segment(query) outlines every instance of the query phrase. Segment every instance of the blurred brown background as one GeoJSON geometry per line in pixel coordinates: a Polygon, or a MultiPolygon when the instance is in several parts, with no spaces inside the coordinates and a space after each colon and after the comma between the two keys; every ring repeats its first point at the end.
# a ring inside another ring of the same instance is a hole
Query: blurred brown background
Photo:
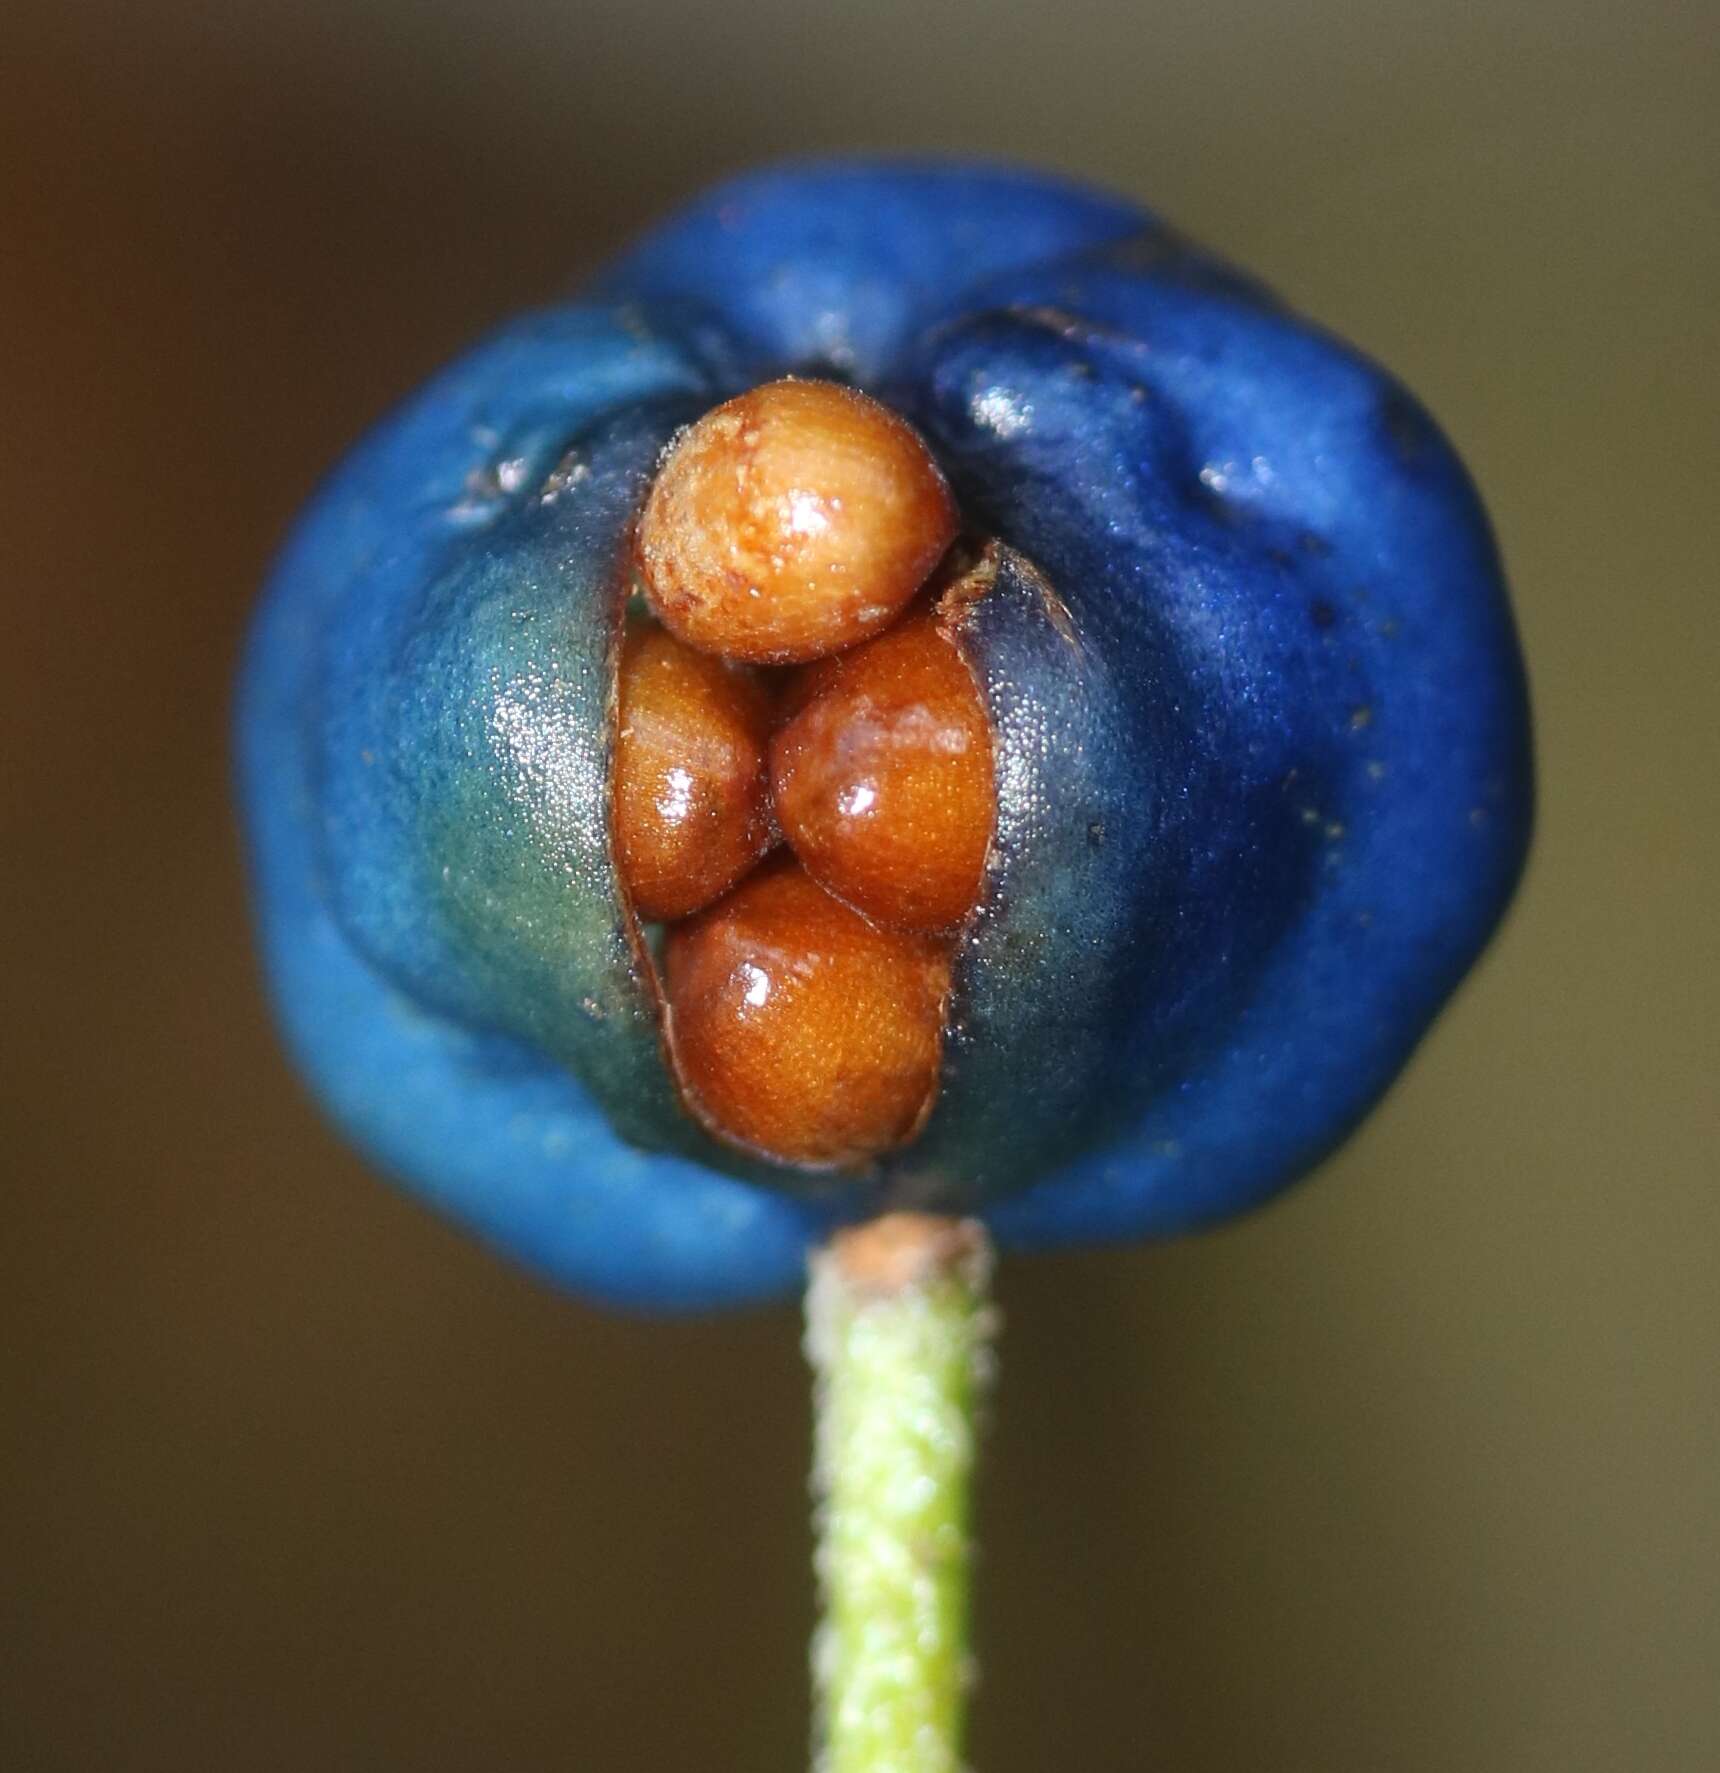
{"type": "Polygon", "coordinates": [[[1545,813],[1530,884],[1505,935],[1386,1109],[1319,1182],[1248,1225],[1182,1246],[1017,1264],[1005,1274],[1006,1360],[983,1496],[981,1773],[1048,1769],[1696,1769],[1720,1765],[1716,1107],[1716,364],[1720,355],[1715,12],[1670,4],[1431,4],[991,5],[338,0],[9,0],[0,29],[0,709],[4,738],[4,1219],[0,1223],[0,1766],[15,1773],[170,1769],[788,1769],[804,1765],[806,1391],[789,1308],[695,1324],[624,1321],[545,1293],[374,1181],[319,1123],[274,1047],[250,963],[224,769],[227,678],[253,585],[291,512],[352,433],[484,325],[551,292],[634,226],[719,170],[798,149],[866,145],[979,149],[1052,162],[1140,194],[1396,366],[1453,431],[1489,496],[1514,576],[1537,695],[1545,813]]]}

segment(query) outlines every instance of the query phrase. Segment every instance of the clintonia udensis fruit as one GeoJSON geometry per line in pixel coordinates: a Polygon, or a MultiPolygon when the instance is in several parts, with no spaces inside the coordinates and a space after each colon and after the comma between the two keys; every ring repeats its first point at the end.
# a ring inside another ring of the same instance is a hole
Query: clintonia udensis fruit
{"type": "Polygon", "coordinates": [[[1051,178],[965,166],[855,163],[766,172],[722,186],[643,239],[571,303],[513,322],[439,376],[358,445],[290,538],[253,633],[240,700],[242,784],[268,970],[292,1047],[331,1113],[384,1168],[535,1267],[595,1297],[673,1308],[768,1296],[800,1285],[807,1247],[835,1225],[900,1206],[979,1215],[1003,1249],[1167,1235],[1246,1209],[1307,1171],[1378,1099],[1493,930],[1522,868],[1531,797],[1524,681],[1489,526],[1458,460],[1426,415],[1388,376],[1132,206],[1051,178]],[[784,632],[756,620],[778,592],[784,632]]]}

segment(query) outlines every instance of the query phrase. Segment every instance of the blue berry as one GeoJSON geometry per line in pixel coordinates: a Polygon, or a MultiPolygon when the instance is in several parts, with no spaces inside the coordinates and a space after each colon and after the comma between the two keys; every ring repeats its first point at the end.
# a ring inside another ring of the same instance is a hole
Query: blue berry
{"type": "Polygon", "coordinates": [[[1391,378],[1132,206],[1052,178],[955,165],[850,163],[771,171],[721,186],[643,239],[573,303],[513,322],[433,380],[357,447],[321,492],[284,550],[253,632],[239,702],[241,781],[266,963],[288,1040],[328,1111],[388,1171],[516,1256],[590,1296],[678,1309],[766,1297],[798,1286],[810,1241],[893,1202],[979,1213],[1005,1249],[1167,1235],[1249,1208],[1306,1172],[1368,1113],[1488,939],[1522,870],[1532,802],[1525,684],[1490,530],[1463,468],[1430,419],[1391,378]],[[633,527],[668,440],[719,401],[784,373],[842,378],[887,401],[927,438],[995,574],[962,631],[993,725],[1000,804],[980,912],[958,946],[940,1096],[920,1137],[859,1174],[795,1173],[718,1144],[685,1111],[662,1053],[656,997],[617,878],[608,825],[612,685],[633,527]]]}

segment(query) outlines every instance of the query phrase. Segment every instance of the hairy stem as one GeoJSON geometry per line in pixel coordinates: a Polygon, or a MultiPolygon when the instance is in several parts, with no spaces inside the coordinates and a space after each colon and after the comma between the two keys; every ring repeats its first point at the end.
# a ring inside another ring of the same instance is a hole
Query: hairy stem
{"type": "Polygon", "coordinates": [[[986,1377],[994,1315],[986,1304],[991,1255],[984,1232],[973,1222],[897,1213],[839,1234],[813,1260],[807,1300],[806,1348],[816,1377],[817,1572],[823,1609],[812,1652],[816,1705],[815,1773],[958,1773],[971,1660],[968,1646],[969,1492],[976,1442],[975,1407],[986,1377]]]}

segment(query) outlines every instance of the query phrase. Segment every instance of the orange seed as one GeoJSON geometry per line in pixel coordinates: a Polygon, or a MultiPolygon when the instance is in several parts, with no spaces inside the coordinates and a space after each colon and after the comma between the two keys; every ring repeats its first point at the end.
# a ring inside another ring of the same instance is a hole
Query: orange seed
{"type": "Polygon", "coordinates": [[[806,668],[809,686],[789,685],[789,707],[799,707],[772,740],[770,751],[772,795],[780,827],[809,873],[832,893],[880,923],[924,932],[957,926],[976,902],[996,812],[990,727],[975,681],[929,608],[914,611],[888,631],[848,654],[806,668]]]}
{"type": "Polygon", "coordinates": [[[673,1051],[687,1096],[716,1131],[778,1160],[817,1166],[859,1163],[905,1140],[916,1131],[937,1089],[943,1004],[949,981],[948,958],[939,946],[912,936],[879,930],[826,893],[786,856],[759,869],[723,900],[669,931],[664,954],[673,1051]]]}
{"type": "Polygon", "coordinates": [[[765,748],[771,715],[768,694],[751,674],[690,649],[653,623],[629,623],[619,662],[613,813],[615,847],[624,884],[639,915],[649,921],[679,918],[711,902],[736,881],[774,842],[766,791],[765,748]]]}
{"type": "Polygon", "coordinates": [[[798,663],[853,645],[889,624],[920,588],[956,534],[957,512],[943,475],[916,431],[882,404],[837,383],[791,378],[761,385],[706,414],[679,437],[654,483],[640,522],[636,550],[651,606],[667,628],[698,649],[758,663],[798,663]]]}

